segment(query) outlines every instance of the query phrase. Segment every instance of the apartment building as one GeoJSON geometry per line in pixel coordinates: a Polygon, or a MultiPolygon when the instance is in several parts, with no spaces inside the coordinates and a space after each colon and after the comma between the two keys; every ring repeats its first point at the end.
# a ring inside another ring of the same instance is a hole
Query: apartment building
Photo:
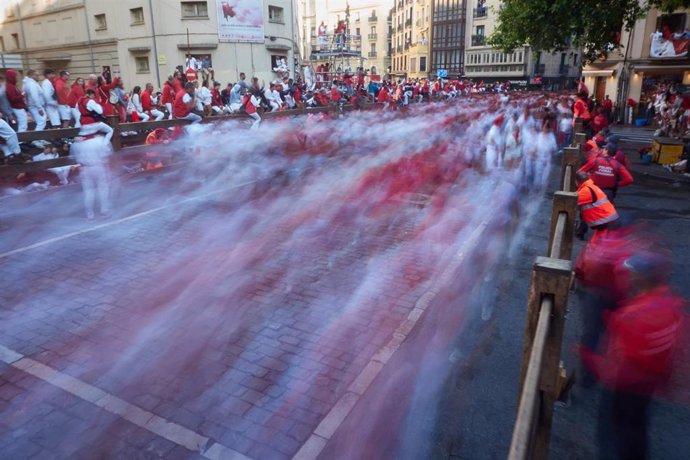
{"type": "Polygon", "coordinates": [[[548,53],[533,50],[526,46],[521,47],[508,54],[487,45],[487,38],[494,32],[501,0],[467,0],[467,33],[465,43],[465,77],[478,81],[493,82],[509,82],[516,87],[539,86],[552,90],[572,87],[579,76],[582,63],[580,50],[573,48],[566,49],[562,52],[548,53]]]}
{"type": "Polygon", "coordinates": [[[387,1],[375,0],[330,0],[326,1],[314,0],[300,0],[300,30],[302,38],[302,53],[306,60],[315,67],[326,62],[338,66],[363,67],[371,74],[383,75],[390,64],[390,57],[388,52],[389,32],[387,21],[389,6],[387,1]],[[338,45],[335,32],[340,20],[345,22],[347,40],[342,45],[338,45]],[[325,37],[319,38],[319,27],[325,28],[326,33],[325,37]]]}
{"type": "Polygon", "coordinates": [[[390,12],[391,44],[391,68],[389,73],[394,77],[403,78],[428,78],[430,70],[430,54],[431,16],[432,0],[397,0],[390,12]]]}
{"type": "Polygon", "coordinates": [[[75,76],[93,73],[100,74],[107,69],[113,74],[120,73],[127,87],[149,83],[159,86],[178,65],[184,65],[186,54],[208,59],[215,71],[215,79],[225,84],[237,80],[240,72],[269,81],[279,76],[273,69],[284,61],[291,73],[300,65],[298,20],[294,0],[239,0],[234,3],[220,0],[197,1],[179,0],[15,0],[4,3],[5,7],[0,13],[0,51],[21,56],[24,68],[42,69],[48,67],[68,70],[75,76]]]}
{"type": "Polygon", "coordinates": [[[624,108],[628,99],[638,101],[648,101],[660,87],[672,85],[690,85],[690,56],[688,52],[688,39],[690,39],[690,9],[679,9],[670,14],[666,14],[654,8],[629,31],[622,30],[620,39],[621,49],[608,53],[585,67],[582,73],[591,95],[598,99],[602,99],[607,95],[616,102],[618,108],[624,108]]]}

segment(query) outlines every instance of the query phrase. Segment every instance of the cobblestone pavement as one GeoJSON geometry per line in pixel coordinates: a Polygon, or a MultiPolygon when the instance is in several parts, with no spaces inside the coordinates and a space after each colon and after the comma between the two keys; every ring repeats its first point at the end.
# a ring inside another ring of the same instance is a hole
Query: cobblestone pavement
{"type": "MultiPolygon", "coordinates": [[[[466,297],[494,270],[499,256],[514,242],[522,213],[516,206],[516,187],[468,169],[450,182],[416,197],[403,195],[372,206],[369,198],[357,198],[357,186],[332,192],[342,164],[325,162],[295,178],[276,174],[262,180],[220,184],[183,200],[159,196],[161,178],[139,183],[117,199],[129,212],[94,224],[74,223],[75,217],[50,220],[47,211],[40,237],[28,236],[21,243],[34,246],[19,250],[5,246],[0,258],[0,458],[212,458],[263,459],[348,457],[345,450],[332,449],[347,437],[341,426],[353,433],[369,425],[357,421],[369,418],[383,436],[395,432],[405,420],[388,418],[386,407],[399,398],[401,402],[424,381],[424,361],[448,347],[468,317],[466,297]],[[410,377],[392,391],[385,386],[391,371],[381,372],[397,350],[394,362],[410,377]],[[361,398],[373,382],[387,404],[376,408],[361,398]],[[353,199],[341,206],[333,206],[331,193],[353,199]],[[472,197],[485,196],[493,206],[478,207],[472,197]],[[421,332],[414,325],[429,312],[421,332]]],[[[71,188],[59,200],[79,200],[79,189],[71,188]]],[[[428,384],[434,395],[439,384],[428,384]]]]}

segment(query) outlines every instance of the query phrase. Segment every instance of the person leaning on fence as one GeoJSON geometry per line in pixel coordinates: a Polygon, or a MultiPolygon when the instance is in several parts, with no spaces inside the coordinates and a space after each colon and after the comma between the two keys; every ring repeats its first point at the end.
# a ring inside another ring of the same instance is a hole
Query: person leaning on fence
{"type": "Polygon", "coordinates": [[[599,232],[615,227],[619,217],[615,207],[610,201],[607,196],[593,181],[586,172],[578,171],[575,176],[578,187],[578,202],[581,212],[581,218],[580,225],[577,230],[577,237],[583,240],[588,227],[592,228],[595,232],[595,238],[599,232]]]}
{"type": "Polygon", "coordinates": [[[177,93],[175,99],[173,106],[173,112],[174,118],[192,121],[192,123],[199,123],[202,121],[202,117],[197,114],[192,112],[192,109],[196,107],[197,103],[194,97],[195,89],[195,83],[187,82],[182,90],[177,93]]]}
{"type": "Polygon", "coordinates": [[[17,71],[11,69],[6,71],[5,75],[6,77],[6,95],[12,109],[14,115],[17,121],[17,132],[25,132],[28,128],[28,119],[26,111],[27,106],[24,97],[17,87],[17,71]]]}
{"type": "Polygon", "coordinates": [[[72,118],[72,114],[68,99],[70,88],[68,84],[70,73],[64,70],[59,72],[59,78],[54,80],[55,94],[58,104],[58,110],[61,122],[61,126],[65,128],[69,127],[70,122],[72,118]]]}

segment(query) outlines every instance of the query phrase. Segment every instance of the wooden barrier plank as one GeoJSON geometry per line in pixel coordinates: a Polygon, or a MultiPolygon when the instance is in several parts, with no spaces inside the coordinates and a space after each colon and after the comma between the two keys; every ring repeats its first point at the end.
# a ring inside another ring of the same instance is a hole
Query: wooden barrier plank
{"type": "Polygon", "coordinates": [[[578,195],[574,192],[566,192],[560,191],[554,193],[548,247],[551,248],[555,239],[559,215],[565,214],[566,218],[563,233],[560,237],[562,242],[559,254],[550,254],[551,257],[568,260],[571,260],[572,255],[574,232],[578,209],[577,204],[578,195]]]}
{"type": "Polygon", "coordinates": [[[538,415],[534,432],[534,450],[529,458],[536,460],[546,460],[548,456],[548,445],[550,433],[553,409],[553,405],[557,399],[560,355],[563,337],[564,322],[572,269],[572,261],[542,257],[538,257],[533,265],[532,278],[524,336],[522,354],[520,394],[524,394],[527,374],[541,308],[542,300],[547,296],[553,298],[553,308],[550,318],[549,332],[545,346],[539,385],[541,392],[541,406],[538,411],[538,415]]]}
{"type": "Polygon", "coordinates": [[[577,147],[568,147],[564,148],[563,153],[561,173],[561,183],[564,191],[568,192],[576,190],[575,181],[575,173],[580,166],[581,150],[579,146],[577,147]],[[567,165],[572,167],[570,179],[566,189],[565,176],[567,165]]]}

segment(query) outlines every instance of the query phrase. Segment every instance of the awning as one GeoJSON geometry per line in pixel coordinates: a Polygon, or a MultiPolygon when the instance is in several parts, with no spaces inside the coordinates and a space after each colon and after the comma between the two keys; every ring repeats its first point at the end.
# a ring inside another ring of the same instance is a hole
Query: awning
{"type": "Polygon", "coordinates": [[[583,76],[600,77],[608,77],[613,75],[614,69],[609,69],[611,70],[583,70],[582,73],[583,76]]]}
{"type": "Polygon", "coordinates": [[[216,49],[219,45],[216,43],[189,44],[189,46],[185,43],[183,44],[178,44],[177,47],[180,50],[201,50],[216,49]]]}
{"type": "Polygon", "coordinates": [[[635,71],[662,71],[673,70],[686,71],[690,70],[690,66],[686,64],[687,65],[635,65],[634,68],[635,71]]]}

